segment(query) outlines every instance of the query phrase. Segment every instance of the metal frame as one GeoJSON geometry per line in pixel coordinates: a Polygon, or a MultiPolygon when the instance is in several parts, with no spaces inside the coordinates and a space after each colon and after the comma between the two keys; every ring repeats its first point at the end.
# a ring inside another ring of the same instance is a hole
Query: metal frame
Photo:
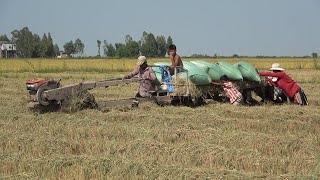
{"type": "MultiPolygon", "coordinates": [[[[190,94],[190,90],[189,73],[187,69],[186,69],[182,66],[175,66],[174,69],[174,75],[176,76],[172,76],[172,78],[174,82],[172,83],[167,83],[167,84],[175,86],[179,86],[180,86],[180,84],[178,85],[177,82],[177,73],[178,71],[176,70],[181,69],[182,71],[180,72],[184,72],[188,73],[185,75],[187,76],[186,79],[186,83],[185,85],[181,85],[183,86],[187,86],[187,92],[186,96],[189,96],[190,94]]],[[[150,65],[150,67],[159,67],[161,66],[155,65],[150,65]]],[[[170,93],[167,92],[167,96],[170,96],[170,93]]],[[[157,96],[159,96],[159,92],[157,92],[157,96]]],[[[163,82],[163,79],[160,80],[163,82]]],[[[168,67],[170,67],[169,65],[168,67]]]]}

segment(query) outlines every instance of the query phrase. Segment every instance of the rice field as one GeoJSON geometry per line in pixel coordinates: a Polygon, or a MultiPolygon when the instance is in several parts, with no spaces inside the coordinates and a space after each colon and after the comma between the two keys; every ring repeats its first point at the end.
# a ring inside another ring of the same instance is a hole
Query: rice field
{"type": "MultiPolygon", "coordinates": [[[[78,72],[125,72],[135,68],[136,59],[0,59],[0,72],[38,72],[36,73],[63,72],[69,71],[78,72]]],[[[265,58],[261,59],[253,58],[241,59],[237,58],[221,59],[199,59],[187,58],[182,60],[188,61],[197,60],[203,60],[211,62],[226,61],[232,64],[241,61],[246,61],[254,65],[259,69],[268,69],[275,61],[279,63],[286,69],[320,69],[320,59],[302,58],[282,58],[272,59],[265,58]]],[[[149,64],[152,64],[156,62],[169,62],[168,58],[164,59],[159,59],[156,58],[148,60],[149,64]]]]}
{"type": "MultiPolygon", "coordinates": [[[[84,80],[91,81],[122,77],[135,67],[135,59],[96,60],[92,59],[15,59],[13,60],[0,60],[0,179],[320,179],[320,71],[317,65],[320,60],[306,59],[245,59],[259,69],[268,69],[274,61],[280,63],[295,80],[302,86],[310,101],[310,105],[303,107],[292,105],[276,105],[268,104],[250,107],[238,107],[209,100],[208,105],[194,108],[182,106],[167,106],[161,107],[152,103],[141,104],[139,110],[128,107],[119,107],[102,110],[90,109],[74,112],[55,112],[40,114],[29,111],[26,106],[28,99],[25,82],[28,78],[45,77],[62,80],[62,84],[78,83],[84,80]]],[[[132,97],[138,89],[137,84],[130,84],[89,91],[99,100],[118,99],[132,97]]],[[[166,59],[150,59],[149,63],[161,61],[169,61],[166,59]]],[[[233,63],[244,59],[222,59],[233,63]]],[[[214,63],[218,59],[206,59],[214,63]]]]}

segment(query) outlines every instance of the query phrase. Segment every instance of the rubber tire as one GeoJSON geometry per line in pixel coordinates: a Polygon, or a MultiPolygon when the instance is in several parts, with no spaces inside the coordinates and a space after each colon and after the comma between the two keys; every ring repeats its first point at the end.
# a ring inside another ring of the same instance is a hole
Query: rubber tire
{"type": "Polygon", "coordinates": [[[51,88],[48,86],[43,86],[41,87],[40,87],[36,94],[37,101],[41,104],[41,105],[46,106],[50,105],[50,101],[47,101],[43,99],[42,95],[44,91],[52,89],[53,88],[51,88]]]}

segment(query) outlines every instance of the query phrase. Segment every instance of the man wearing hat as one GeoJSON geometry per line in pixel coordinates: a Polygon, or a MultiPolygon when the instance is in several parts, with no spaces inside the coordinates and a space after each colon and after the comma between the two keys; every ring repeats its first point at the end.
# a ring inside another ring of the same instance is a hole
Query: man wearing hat
{"type": "Polygon", "coordinates": [[[270,70],[273,72],[259,72],[260,76],[270,76],[272,80],[268,82],[273,86],[278,87],[283,90],[283,91],[289,98],[291,102],[294,102],[300,105],[308,105],[308,101],[306,96],[304,92],[301,88],[299,84],[298,84],[288,75],[283,71],[286,69],[281,68],[279,63],[274,63],[270,70]]]}
{"type": "Polygon", "coordinates": [[[138,67],[133,71],[124,77],[125,79],[129,79],[137,75],[139,75],[140,80],[141,78],[139,89],[139,91],[136,96],[139,97],[150,97],[153,90],[154,92],[155,88],[155,84],[154,81],[156,80],[156,76],[154,71],[153,71],[151,67],[148,66],[147,62],[147,58],[144,56],[139,56],[138,58],[137,65],[138,67]]]}

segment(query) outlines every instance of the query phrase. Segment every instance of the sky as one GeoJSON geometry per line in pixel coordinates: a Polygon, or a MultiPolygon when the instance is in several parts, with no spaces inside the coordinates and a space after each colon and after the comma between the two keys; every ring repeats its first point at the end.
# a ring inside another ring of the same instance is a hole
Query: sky
{"type": "Polygon", "coordinates": [[[34,33],[36,33],[42,37],[43,33],[50,32],[54,42],[62,49],[64,43],[80,38],[85,45],[84,55],[91,56],[97,55],[97,40],[106,40],[111,43],[124,42],[125,35],[129,34],[136,40],[140,40],[144,30],[155,35],[171,36],[178,49],[179,55],[188,56],[194,54],[202,54],[228,56],[235,54],[253,56],[259,55],[276,56],[300,56],[309,55],[313,52],[320,54],[320,0],[196,0],[106,0],[0,0],[0,34],[6,34],[11,38],[11,31],[17,29],[19,30],[26,26],[34,33]]]}

